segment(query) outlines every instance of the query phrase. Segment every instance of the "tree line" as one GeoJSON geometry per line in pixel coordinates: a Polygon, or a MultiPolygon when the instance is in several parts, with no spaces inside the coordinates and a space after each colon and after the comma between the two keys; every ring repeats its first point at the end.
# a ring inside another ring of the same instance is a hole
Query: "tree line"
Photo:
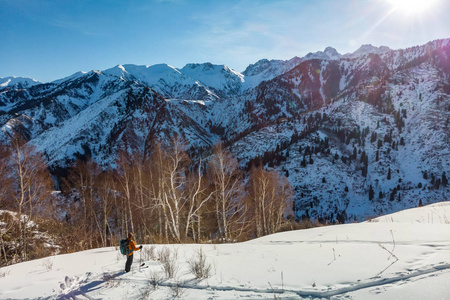
{"type": "Polygon", "coordinates": [[[114,166],[103,167],[88,157],[73,163],[62,178],[58,180],[59,190],[55,191],[55,180],[41,155],[30,145],[15,137],[11,137],[11,143],[0,147],[0,207],[3,211],[0,218],[6,225],[1,227],[1,264],[5,265],[48,255],[55,251],[62,253],[116,245],[119,239],[131,231],[141,243],[230,242],[246,240],[277,232],[290,222],[292,213],[293,190],[287,179],[274,170],[267,170],[261,165],[253,166],[247,174],[239,168],[237,159],[220,143],[214,146],[211,156],[206,159],[193,161],[186,150],[186,145],[176,137],[167,143],[155,141],[149,154],[145,156],[139,153],[120,152],[114,166]],[[53,250],[43,245],[54,244],[53,250]],[[39,235],[37,227],[46,232],[39,235]]]}

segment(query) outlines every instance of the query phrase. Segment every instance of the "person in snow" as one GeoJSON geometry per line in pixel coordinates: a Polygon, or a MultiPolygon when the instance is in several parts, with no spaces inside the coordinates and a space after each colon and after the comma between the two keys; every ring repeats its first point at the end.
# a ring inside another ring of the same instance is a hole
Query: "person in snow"
{"type": "Polygon", "coordinates": [[[130,232],[127,239],[128,241],[129,252],[125,266],[125,272],[129,272],[130,271],[133,260],[133,252],[142,249],[142,244],[140,247],[136,247],[135,241],[133,239],[133,234],[134,233],[130,232]]]}

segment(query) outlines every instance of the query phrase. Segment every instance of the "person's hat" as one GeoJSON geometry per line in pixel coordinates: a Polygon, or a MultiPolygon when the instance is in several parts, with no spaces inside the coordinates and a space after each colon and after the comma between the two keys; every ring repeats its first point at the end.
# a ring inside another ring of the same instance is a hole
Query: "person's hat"
{"type": "Polygon", "coordinates": [[[133,237],[133,233],[131,232],[129,232],[128,237],[129,238],[133,237]]]}

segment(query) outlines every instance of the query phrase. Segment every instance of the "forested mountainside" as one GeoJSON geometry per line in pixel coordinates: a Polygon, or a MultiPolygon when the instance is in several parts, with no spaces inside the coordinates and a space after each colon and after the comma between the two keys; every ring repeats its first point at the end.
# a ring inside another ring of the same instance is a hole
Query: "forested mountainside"
{"type": "Polygon", "coordinates": [[[39,151],[57,179],[75,160],[89,157],[106,169],[115,169],[121,151],[146,157],[152,152],[156,140],[164,144],[176,135],[185,142],[192,161],[209,160],[212,147],[220,141],[237,158],[240,168],[247,173],[253,165],[262,165],[287,177],[294,190],[294,214],[297,219],[308,218],[335,222],[358,220],[418,205],[448,200],[447,176],[450,169],[450,40],[446,39],[407,49],[394,50],[384,47],[363,46],[353,54],[341,55],[333,48],[284,61],[276,60],[262,60],[248,67],[242,74],[223,65],[189,64],[180,69],[164,64],[152,66],[120,65],[104,71],[81,72],[50,83],[39,83],[28,79],[6,78],[0,80],[0,141],[7,143],[12,133],[16,133],[39,151]]]}

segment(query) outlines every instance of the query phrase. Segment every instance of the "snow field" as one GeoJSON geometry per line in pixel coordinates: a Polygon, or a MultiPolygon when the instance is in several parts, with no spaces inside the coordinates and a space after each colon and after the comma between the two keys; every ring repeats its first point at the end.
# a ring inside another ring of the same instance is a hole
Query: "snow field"
{"type": "Polygon", "coordinates": [[[168,299],[177,294],[182,299],[272,299],[276,297],[283,299],[437,299],[449,299],[450,291],[444,287],[450,278],[450,225],[448,221],[450,201],[413,209],[374,219],[368,222],[315,228],[307,230],[284,232],[242,243],[230,244],[220,244],[144,245],[144,253],[136,252],[131,273],[123,273],[125,259],[114,246],[75,253],[55,256],[0,268],[0,299],[46,298],[51,299],[118,299],[133,298],[168,299]],[[209,277],[198,281],[189,270],[189,261],[195,261],[200,248],[206,256],[206,262],[211,268],[209,277]],[[164,248],[169,249],[176,275],[172,278],[166,278],[161,261],[157,260],[164,248]],[[139,255],[143,255],[147,268],[139,268],[139,255]],[[158,285],[155,290],[152,284],[158,285]]]}

